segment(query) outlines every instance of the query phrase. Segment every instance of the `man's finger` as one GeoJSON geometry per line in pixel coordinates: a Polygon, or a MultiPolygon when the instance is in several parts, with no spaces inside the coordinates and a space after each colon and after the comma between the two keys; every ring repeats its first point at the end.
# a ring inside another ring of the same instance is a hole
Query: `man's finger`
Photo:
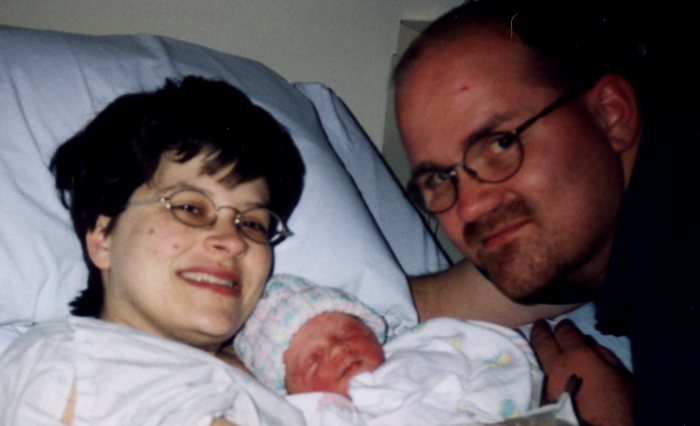
{"type": "Polygon", "coordinates": [[[555,325],[553,333],[555,339],[561,351],[568,351],[582,347],[588,347],[588,340],[584,334],[576,327],[572,321],[568,320],[563,320],[555,325]]]}
{"type": "Polygon", "coordinates": [[[530,343],[538,358],[541,366],[546,373],[552,365],[553,361],[560,355],[561,350],[556,340],[548,323],[543,320],[538,320],[533,324],[530,335],[530,343]]]}
{"type": "Polygon", "coordinates": [[[626,372],[627,369],[622,361],[609,349],[601,345],[596,342],[591,338],[588,344],[595,349],[597,353],[611,365],[625,370],[626,372]]]}

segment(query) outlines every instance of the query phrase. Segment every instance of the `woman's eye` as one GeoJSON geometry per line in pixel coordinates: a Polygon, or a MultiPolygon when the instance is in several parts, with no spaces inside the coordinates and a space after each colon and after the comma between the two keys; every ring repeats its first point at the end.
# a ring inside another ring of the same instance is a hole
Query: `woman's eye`
{"type": "Polygon", "coordinates": [[[263,241],[269,239],[270,233],[269,226],[264,222],[258,220],[246,218],[244,217],[237,223],[242,232],[246,234],[251,238],[255,239],[259,241],[263,241]]]}
{"type": "Polygon", "coordinates": [[[247,218],[243,218],[240,223],[240,225],[246,228],[259,233],[266,234],[268,230],[267,226],[263,223],[259,221],[247,218]]]}
{"type": "Polygon", "coordinates": [[[181,204],[177,205],[172,207],[172,208],[186,214],[196,216],[201,216],[204,214],[204,210],[197,206],[193,204],[181,204]]]}

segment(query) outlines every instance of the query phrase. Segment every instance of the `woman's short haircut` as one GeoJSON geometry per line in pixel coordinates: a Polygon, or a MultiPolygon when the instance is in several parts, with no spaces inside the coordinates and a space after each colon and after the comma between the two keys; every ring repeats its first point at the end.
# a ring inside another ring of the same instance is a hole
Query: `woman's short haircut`
{"type": "Polygon", "coordinates": [[[88,231],[93,230],[100,215],[111,217],[113,225],[137,187],[152,180],[164,153],[173,153],[175,161],[183,163],[202,153],[207,155],[203,173],[212,174],[236,164],[223,182],[231,186],[261,178],[267,183],[270,194],[269,208],[287,220],[299,200],[303,186],[304,165],[300,154],[288,133],[268,112],[252,103],[244,93],[224,82],[189,76],[178,82],[169,80],[157,91],[128,94],[119,97],[98,114],[86,127],[60,146],[50,164],[63,203],[70,211],[75,231],[82,245],[84,257],[88,267],[88,287],[70,304],[75,315],[99,317],[103,305],[103,290],[100,270],[91,263],[86,250],[85,236],[88,231]]]}

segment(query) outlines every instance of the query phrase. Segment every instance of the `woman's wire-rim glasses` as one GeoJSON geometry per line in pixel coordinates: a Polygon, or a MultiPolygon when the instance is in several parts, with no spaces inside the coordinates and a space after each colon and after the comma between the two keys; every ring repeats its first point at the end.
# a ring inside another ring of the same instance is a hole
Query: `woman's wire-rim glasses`
{"type": "Polygon", "coordinates": [[[219,210],[230,209],[235,213],[233,222],[238,231],[246,238],[253,242],[268,245],[274,245],[293,235],[279,215],[264,207],[254,207],[241,211],[234,207],[225,205],[217,206],[209,196],[195,189],[180,189],[168,196],[160,196],[156,198],[129,202],[126,207],[158,203],[162,203],[170,212],[175,219],[185,225],[196,228],[203,228],[212,226],[217,222],[219,210]]]}
{"type": "Polygon", "coordinates": [[[460,168],[476,181],[484,183],[501,183],[513,177],[519,170],[522,164],[524,156],[524,148],[520,135],[539,120],[564,105],[580,96],[590,88],[590,84],[585,84],[566,93],[545,107],[539,112],[521,124],[511,131],[493,133],[485,137],[480,138],[467,146],[463,155],[462,161],[445,168],[435,168],[431,167],[421,168],[414,172],[407,186],[408,195],[417,206],[428,213],[435,214],[442,213],[452,208],[456,204],[458,196],[458,185],[457,170],[460,168]]]}

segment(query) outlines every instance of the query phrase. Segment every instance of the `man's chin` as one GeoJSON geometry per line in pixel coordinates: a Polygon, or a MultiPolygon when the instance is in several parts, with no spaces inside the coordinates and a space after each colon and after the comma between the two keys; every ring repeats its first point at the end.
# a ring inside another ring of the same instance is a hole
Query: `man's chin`
{"type": "Polygon", "coordinates": [[[574,285],[559,280],[533,279],[526,281],[514,277],[496,275],[492,274],[486,269],[481,267],[476,268],[505,295],[510,299],[518,303],[525,305],[548,304],[567,304],[584,303],[593,300],[596,294],[593,289],[574,285]]]}
{"type": "Polygon", "coordinates": [[[555,305],[564,304],[572,304],[589,302],[594,299],[596,293],[591,289],[558,282],[550,284],[532,293],[515,295],[512,297],[506,293],[508,297],[517,302],[525,305],[546,304],[551,304],[555,305]]]}

